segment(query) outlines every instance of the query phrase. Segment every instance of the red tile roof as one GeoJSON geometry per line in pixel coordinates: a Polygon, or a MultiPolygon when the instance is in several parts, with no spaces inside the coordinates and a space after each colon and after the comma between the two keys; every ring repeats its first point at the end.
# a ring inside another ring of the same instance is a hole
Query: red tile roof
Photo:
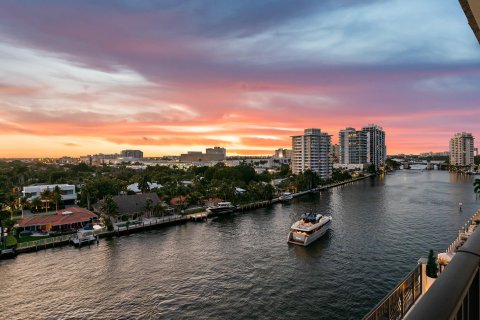
{"type": "Polygon", "coordinates": [[[86,209],[78,207],[72,207],[64,209],[58,211],[54,214],[48,215],[37,215],[21,219],[18,223],[20,227],[37,226],[42,226],[50,224],[51,226],[55,226],[71,224],[90,221],[91,218],[96,217],[96,215],[90,211],[86,209]],[[72,212],[69,214],[64,214],[64,212],[72,212]]]}
{"type": "Polygon", "coordinates": [[[187,202],[187,197],[185,196],[175,196],[177,197],[173,197],[170,201],[170,204],[173,205],[178,205],[185,204],[186,200],[187,202]]]}

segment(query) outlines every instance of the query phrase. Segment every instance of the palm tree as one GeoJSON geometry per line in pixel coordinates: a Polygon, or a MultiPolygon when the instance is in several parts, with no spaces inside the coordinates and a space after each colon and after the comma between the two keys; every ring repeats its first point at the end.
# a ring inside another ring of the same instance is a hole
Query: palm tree
{"type": "Polygon", "coordinates": [[[100,210],[105,219],[106,225],[107,225],[107,229],[111,230],[112,228],[112,222],[111,218],[113,218],[117,219],[118,217],[118,207],[116,203],[114,202],[112,197],[108,195],[104,198],[100,207],[100,210]]]}
{"type": "Polygon", "coordinates": [[[21,208],[21,214],[23,220],[24,210],[25,206],[27,206],[28,202],[26,197],[21,197],[20,196],[19,201],[21,208]]]}
{"type": "Polygon", "coordinates": [[[474,189],[475,194],[476,192],[476,199],[480,193],[480,179],[475,179],[474,184],[473,182],[474,189]]]}
{"type": "Polygon", "coordinates": [[[94,197],[94,186],[91,180],[86,180],[81,188],[81,194],[85,196],[87,203],[87,209],[90,210],[91,208],[91,199],[93,195],[94,197]]]}
{"type": "Polygon", "coordinates": [[[154,210],[156,213],[157,214],[161,213],[163,218],[165,211],[165,209],[162,203],[163,202],[158,202],[154,207],[154,210]]]}
{"type": "Polygon", "coordinates": [[[438,267],[436,255],[434,254],[433,250],[430,250],[426,267],[426,275],[431,278],[437,278],[438,271],[438,267]]]}
{"type": "Polygon", "coordinates": [[[62,197],[61,190],[57,184],[51,194],[51,198],[54,203],[55,201],[56,211],[58,211],[58,205],[60,201],[61,203],[62,197]]]}
{"type": "Polygon", "coordinates": [[[138,184],[138,188],[140,189],[142,193],[146,193],[150,191],[150,180],[147,175],[143,175],[141,179],[138,184]]]}
{"type": "Polygon", "coordinates": [[[203,197],[203,196],[200,192],[196,191],[194,191],[190,193],[188,197],[191,204],[197,204],[202,203],[203,197]]]}
{"type": "Polygon", "coordinates": [[[10,214],[8,211],[2,210],[0,212],[0,242],[4,243],[4,233],[3,220],[7,220],[10,216],[10,214]]]}
{"type": "Polygon", "coordinates": [[[42,203],[39,197],[36,197],[31,200],[31,205],[32,209],[33,207],[35,208],[35,212],[38,212],[38,207],[42,206],[42,203]]]}
{"type": "Polygon", "coordinates": [[[52,192],[50,189],[46,189],[46,190],[42,192],[40,197],[42,202],[45,203],[45,208],[47,214],[48,212],[50,202],[52,199],[52,192]]]}
{"type": "Polygon", "coordinates": [[[144,208],[144,212],[146,213],[147,217],[150,217],[152,212],[153,206],[153,200],[151,198],[147,198],[146,201],[144,208]]]}

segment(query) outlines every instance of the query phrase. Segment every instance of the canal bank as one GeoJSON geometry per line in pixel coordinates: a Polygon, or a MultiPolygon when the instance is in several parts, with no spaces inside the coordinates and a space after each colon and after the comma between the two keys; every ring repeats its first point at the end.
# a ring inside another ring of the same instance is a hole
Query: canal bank
{"type": "MultiPolygon", "coordinates": [[[[217,215],[206,211],[198,213],[182,216],[177,215],[165,217],[151,218],[141,222],[133,224],[127,224],[122,227],[117,227],[112,231],[106,231],[98,234],[99,238],[105,238],[123,236],[170,226],[190,222],[204,221],[217,215]]],[[[15,251],[8,251],[4,253],[0,252],[0,259],[5,258],[11,258],[19,254],[38,251],[62,246],[71,245],[72,235],[63,235],[65,236],[52,237],[21,243],[19,243],[15,251]]],[[[352,183],[375,176],[373,173],[365,176],[355,178],[345,181],[334,183],[304,191],[292,194],[294,198],[318,192],[332,188],[352,183]]],[[[252,210],[269,206],[280,201],[278,197],[273,199],[265,201],[261,201],[247,204],[239,205],[235,211],[244,213],[252,210]]]]}
{"type": "MultiPolygon", "coordinates": [[[[111,231],[105,231],[98,234],[99,239],[123,236],[157,229],[178,224],[186,223],[188,219],[186,216],[170,216],[172,217],[167,217],[148,219],[137,224],[127,225],[123,227],[118,227],[111,231]]],[[[72,244],[72,238],[74,234],[70,235],[66,235],[55,237],[50,237],[28,242],[19,243],[13,253],[10,251],[5,252],[5,251],[0,252],[0,259],[5,258],[12,258],[19,254],[58,247],[64,246],[72,244]]],[[[90,242],[87,246],[93,245],[90,242]]]]}

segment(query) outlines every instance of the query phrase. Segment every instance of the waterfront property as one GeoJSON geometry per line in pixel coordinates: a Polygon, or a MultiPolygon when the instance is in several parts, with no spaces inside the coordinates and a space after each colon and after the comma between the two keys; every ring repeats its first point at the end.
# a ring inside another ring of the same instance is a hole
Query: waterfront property
{"type": "Polygon", "coordinates": [[[385,141],[385,132],[382,127],[374,124],[370,124],[362,128],[362,131],[366,133],[367,137],[367,142],[366,140],[367,148],[367,163],[373,164],[376,168],[383,167],[385,164],[387,153],[385,141]]]}
{"type": "MultiPolygon", "coordinates": [[[[154,215],[154,212],[158,210],[163,204],[156,193],[152,192],[150,193],[145,193],[130,195],[121,195],[113,196],[112,199],[116,206],[116,210],[114,217],[116,221],[124,219],[137,219],[143,217],[149,217],[154,215]]],[[[94,207],[95,212],[100,213],[103,200],[100,200],[94,207]]]]}
{"type": "Polygon", "coordinates": [[[450,143],[450,164],[454,166],[470,166],[474,164],[474,138],[471,133],[461,132],[463,133],[457,133],[451,138],[450,143]]]}
{"type": "Polygon", "coordinates": [[[147,193],[132,195],[121,195],[112,197],[118,208],[118,216],[127,216],[131,219],[135,219],[139,217],[148,216],[152,216],[153,214],[154,208],[162,204],[157,194],[153,192],[147,193]]]}
{"type": "Polygon", "coordinates": [[[47,232],[54,231],[62,232],[76,230],[83,227],[97,217],[94,213],[84,208],[76,207],[70,207],[58,211],[53,214],[39,214],[23,218],[18,221],[18,227],[24,230],[39,230],[47,232]]]}
{"type": "Polygon", "coordinates": [[[332,178],[332,162],[330,158],[331,140],[331,136],[325,132],[321,132],[321,129],[314,128],[304,129],[304,135],[292,136],[292,173],[297,174],[304,172],[306,170],[310,170],[318,174],[320,178],[326,180],[332,178]]]}
{"type": "Polygon", "coordinates": [[[339,163],[343,165],[365,165],[367,162],[367,154],[369,149],[367,147],[367,133],[364,131],[357,131],[353,128],[348,128],[339,131],[339,163]]]}

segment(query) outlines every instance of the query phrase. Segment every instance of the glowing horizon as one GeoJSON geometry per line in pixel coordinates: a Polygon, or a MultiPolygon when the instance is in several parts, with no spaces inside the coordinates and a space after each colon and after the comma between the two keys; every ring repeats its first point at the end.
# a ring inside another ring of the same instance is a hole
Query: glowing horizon
{"type": "Polygon", "coordinates": [[[385,129],[388,154],[446,151],[453,133],[467,131],[479,138],[480,96],[480,49],[458,2],[379,0],[338,2],[246,1],[225,3],[158,1],[125,1],[106,4],[86,1],[57,1],[20,3],[8,0],[0,4],[0,158],[35,158],[117,153],[124,149],[141,149],[147,157],[179,154],[215,146],[226,147],[228,155],[269,155],[279,148],[291,148],[290,136],[302,134],[304,128],[316,127],[330,134],[336,144],[339,130],[349,127],[359,129],[372,122],[385,129]]]}

